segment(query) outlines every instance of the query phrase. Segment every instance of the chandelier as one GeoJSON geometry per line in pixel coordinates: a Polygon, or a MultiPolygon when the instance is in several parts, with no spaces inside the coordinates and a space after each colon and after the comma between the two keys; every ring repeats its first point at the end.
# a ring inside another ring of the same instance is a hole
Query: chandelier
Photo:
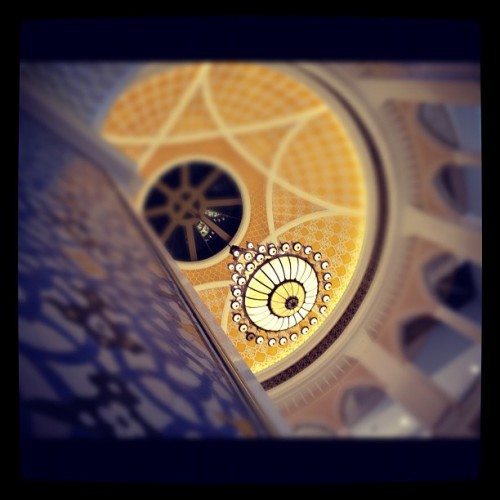
{"type": "Polygon", "coordinates": [[[312,247],[298,242],[280,242],[278,246],[273,243],[256,245],[248,241],[246,247],[230,246],[230,252],[234,260],[226,266],[232,273],[231,293],[233,297],[231,301],[232,319],[238,326],[239,331],[245,335],[247,341],[253,341],[260,345],[266,341],[271,346],[277,345],[284,346],[290,341],[296,342],[300,334],[307,335],[311,326],[318,324],[318,315],[324,316],[331,296],[327,293],[331,288],[331,274],[328,270],[329,264],[318,251],[314,251],[312,247]]]}

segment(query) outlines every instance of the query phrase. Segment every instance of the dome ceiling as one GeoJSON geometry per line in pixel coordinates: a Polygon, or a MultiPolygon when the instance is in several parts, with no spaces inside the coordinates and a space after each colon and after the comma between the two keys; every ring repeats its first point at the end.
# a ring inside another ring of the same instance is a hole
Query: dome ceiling
{"type": "Polygon", "coordinates": [[[140,74],[114,101],[102,123],[101,134],[136,163],[145,184],[134,200],[136,205],[177,260],[185,274],[254,373],[260,373],[278,363],[284,367],[293,352],[307,353],[311,340],[327,333],[341,312],[341,306],[355,290],[352,282],[363,252],[367,252],[366,234],[369,201],[364,160],[342,112],[292,75],[270,65],[218,63],[168,66],[140,74]],[[229,245],[245,246],[249,241],[258,244],[300,242],[320,252],[330,262],[331,286],[325,312],[309,328],[308,335],[294,335],[295,341],[286,343],[249,341],[231,318],[231,279],[229,245]],[[209,169],[197,176],[195,171],[200,165],[209,169]],[[180,242],[172,247],[172,233],[180,242]],[[231,189],[224,191],[223,179],[231,189]]]}

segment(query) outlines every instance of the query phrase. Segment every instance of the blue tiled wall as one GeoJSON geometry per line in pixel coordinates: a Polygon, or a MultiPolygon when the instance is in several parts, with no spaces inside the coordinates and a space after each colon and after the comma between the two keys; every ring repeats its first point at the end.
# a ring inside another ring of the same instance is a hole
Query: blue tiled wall
{"type": "Polygon", "coordinates": [[[22,63],[20,69],[23,78],[52,97],[71,113],[88,125],[97,127],[103,115],[111,105],[113,99],[119,94],[142,65],[138,63],[100,62],[87,63],[77,62],[48,62],[46,63],[22,63]]]}
{"type": "Polygon", "coordinates": [[[109,180],[100,170],[38,123],[21,113],[20,121],[18,297],[19,301],[19,374],[21,438],[40,438],[237,437],[263,435],[264,431],[227,376],[224,368],[206,346],[173,281],[152,250],[126,206],[122,203],[109,180]]]}

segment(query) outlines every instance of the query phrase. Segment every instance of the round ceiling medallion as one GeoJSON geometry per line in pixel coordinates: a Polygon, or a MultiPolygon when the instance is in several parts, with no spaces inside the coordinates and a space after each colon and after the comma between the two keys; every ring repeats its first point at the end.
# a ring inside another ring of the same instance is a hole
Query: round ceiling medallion
{"type": "Polygon", "coordinates": [[[324,317],[330,296],[327,292],[330,288],[331,272],[322,272],[329,268],[329,260],[324,260],[321,252],[313,252],[311,246],[305,246],[298,242],[284,242],[277,246],[273,243],[257,245],[248,242],[246,248],[233,245],[230,250],[235,261],[227,265],[234,283],[231,287],[232,296],[231,309],[235,312],[232,318],[247,341],[253,341],[257,344],[263,344],[266,339],[269,346],[286,346],[289,340],[296,342],[299,338],[298,334],[307,335],[311,326],[317,325],[320,318],[324,317]]]}
{"type": "Polygon", "coordinates": [[[285,255],[270,260],[257,269],[248,282],[244,305],[249,318],[255,325],[265,330],[274,331],[286,330],[293,327],[306,317],[314,305],[318,291],[318,281],[313,267],[305,260],[297,257],[285,255]]]}

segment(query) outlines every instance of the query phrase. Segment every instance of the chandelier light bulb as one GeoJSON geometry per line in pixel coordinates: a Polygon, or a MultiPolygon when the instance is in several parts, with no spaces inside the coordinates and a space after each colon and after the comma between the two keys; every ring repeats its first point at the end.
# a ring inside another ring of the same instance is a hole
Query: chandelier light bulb
{"type": "Polygon", "coordinates": [[[304,252],[306,255],[310,255],[312,252],[312,247],[310,246],[305,246],[304,248],[304,252]]]}
{"type": "Polygon", "coordinates": [[[287,343],[287,338],[285,337],[281,337],[279,340],[279,344],[283,346],[284,345],[287,343]]]}
{"type": "Polygon", "coordinates": [[[241,319],[241,315],[238,313],[233,315],[233,321],[235,322],[239,322],[241,319]]]}
{"type": "Polygon", "coordinates": [[[298,338],[297,332],[296,334],[295,332],[290,335],[290,340],[294,341],[295,342],[298,338]]]}
{"type": "Polygon", "coordinates": [[[320,252],[316,252],[313,257],[315,261],[319,262],[321,260],[322,256],[320,252]]]}
{"type": "Polygon", "coordinates": [[[274,346],[276,343],[276,339],[274,338],[270,338],[272,339],[269,339],[268,343],[270,346],[274,346]]]}
{"type": "Polygon", "coordinates": [[[261,336],[257,336],[256,339],[256,343],[260,345],[263,344],[264,340],[265,339],[261,336]]]}
{"type": "Polygon", "coordinates": [[[329,264],[327,261],[323,261],[321,264],[321,269],[325,270],[326,269],[328,268],[329,264]]]}

